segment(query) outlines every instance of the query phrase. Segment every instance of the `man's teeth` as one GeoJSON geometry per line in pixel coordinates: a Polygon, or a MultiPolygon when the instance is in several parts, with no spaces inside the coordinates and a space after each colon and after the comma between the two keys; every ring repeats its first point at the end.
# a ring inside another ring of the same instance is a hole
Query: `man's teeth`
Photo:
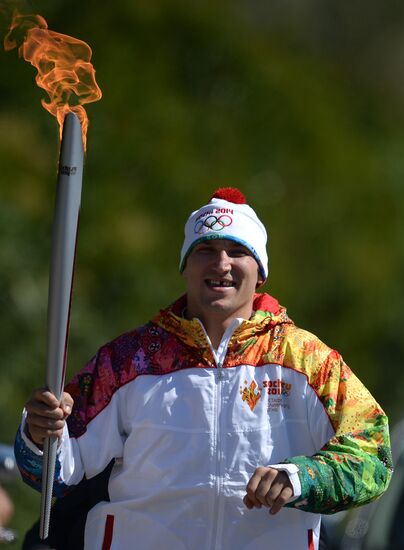
{"type": "Polygon", "coordinates": [[[212,280],[208,280],[209,287],[210,286],[215,287],[219,286],[220,287],[233,287],[234,285],[235,284],[231,281],[212,280]]]}

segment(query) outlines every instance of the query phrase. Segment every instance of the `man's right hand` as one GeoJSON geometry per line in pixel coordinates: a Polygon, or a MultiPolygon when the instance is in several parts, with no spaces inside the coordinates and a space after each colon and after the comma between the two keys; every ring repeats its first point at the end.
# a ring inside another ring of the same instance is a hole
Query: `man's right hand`
{"type": "Polygon", "coordinates": [[[60,402],[57,399],[54,394],[44,387],[33,390],[30,400],[26,404],[25,408],[27,412],[26,420],[28,431],[28,436],[38,447],[42,447],[45,439],[54,436],[61,439],[66,418],[70,415],[73,405],[73,399],[69,393],[63,392],[60,402]]]}

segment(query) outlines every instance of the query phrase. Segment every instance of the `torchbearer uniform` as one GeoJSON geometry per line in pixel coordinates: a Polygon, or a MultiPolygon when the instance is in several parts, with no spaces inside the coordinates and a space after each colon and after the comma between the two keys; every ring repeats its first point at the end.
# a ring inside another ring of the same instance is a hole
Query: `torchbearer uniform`
{"type": "MultiPolygon", "coordinates": [[[[89,512],[84,544],[87,550],[112,549],[131,550],[135,543],[144,548],[272,550],[304,550],[317,548],[321,514],[334,512],[369,502],[378,497],[387,486],[391,475],[391,459],[386,415],[338,354],[308,332],[297,328],[275,299],[266,294],[255,294],[253,315],[249,320],[235,319],[226,331],[218,348],[214,350],[200,320],[184,320],[185,297],[159,313],[152,321],[102,347],[97,354],[65,389],[73,396],[75,404],[58,451],[55,481],[55,493],[61,496],[84,477],[90,478],[102,471],[112,458],[116,459],[109,483],[110,502],[101,502],[89,512]],[[248,510],[242,501],[247,483],[256,467],[270,464],[288,471],[294,488],[294,497],[276,516],[269,516],[267,508],[248,510]]],[[[16,441],[17,460],[25,480],[39,490],[41,482],[41,452],[26,436],[23,422],[16,441]]]]}
{"type": "MultiPolygon", "coordinates": [[[[75,403],[58,450],[54,492],[61,496],[84,477],[92,478],[115,459],[109,483],[110,502],[101,501],[88,514],[85,536],[85,550],[132,550],[135,544],[144,549],[209,550],[314,550],[318,546],[320,515],[371,502],[385,490],[392,475],[387,416],[337,353],[308,332],[298,329],[273,297],[248,291],[248,307],[254,297],[250,319],[233,318],[215,350],[203,325],[197,318],[188,321],[184,315],[188,303],[185,296],[157,315],[152,321],[102,347],[92,360],[66,388],[75,403]],[[243,502],[247,484],[258,466],[271,466],[288,472],[294,495],[278,514],[270,516],[266,508],[248,510],[243,502]]],[[[268,276],[265,228],[238,189],[216,192],[209,203],[191,214],[186,224],[179,271],[183,270],[193,247],[212,238],[232,240],[248,249],[257,262],[261,282],[268,276]]],[[[16,442],[17,460],[26,481],[39,489],[41,477],[41,452],[27,437],[23,420],[16,442]]],[[[232,296],[237,294],[237,268],[232,296]]],[[[224,282],[213,280],[213,287],[224,282]]]]}

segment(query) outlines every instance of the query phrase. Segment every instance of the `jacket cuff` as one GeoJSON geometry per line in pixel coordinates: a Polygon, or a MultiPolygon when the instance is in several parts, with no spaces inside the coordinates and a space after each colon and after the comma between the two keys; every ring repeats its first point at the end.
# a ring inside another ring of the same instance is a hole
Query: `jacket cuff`
{"type": "Polygon", "coordinates": [[[281,471],[288,473],[289,480],[292,485],[293,491],[293,496],[287,502],[292,502],[296,499],[300,497],[302,492],[301,483],[298,474],[299,469],[297,465],[290,463],[286,464],[281,464],[269,465],[267,466],[281,471]]]}
{"type": "Polygon", "coordinates": [[[22,419],[21,423],[20,428],[21,437],[24,443],[35,455],[39,456],[43,456],[43,452],[29,437],[27,433],[28,431],[28,427],[26,421],[27,413],[25,409],[24,408],[22,415],[22,419]]]}

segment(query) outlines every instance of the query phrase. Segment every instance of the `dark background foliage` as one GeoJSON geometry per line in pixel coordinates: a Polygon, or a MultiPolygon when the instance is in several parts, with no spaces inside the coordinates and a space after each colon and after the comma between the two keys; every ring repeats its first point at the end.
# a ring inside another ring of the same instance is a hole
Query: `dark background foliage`
{"type": "MultiPolygon", "coordinates": [[[[184,222],[190,211],[205,203],[216,186],[240,186],[269,229],[270,278],[265,288],[285,305],[294,321],[337,348],[395,421],[402,416],[403,360],[403,294],[404,102],[404,6],[400,1],[357,1],[346,3],[320,0],[263,2],[174,0],[122,1],[118,4],[74,0],[22,2],[0,1],[0,32],[4,38],[14,8],[44,16],[51,29],[89,42],[103,99],[87,108],[90,119],[74,290],[69,355],[69,377],[83,365],[103,342],[144,321],[184,291],[178,264],[184,222]]],[[[35,70],[13,52],[0,51],[0,224],[1,232],[0,261],[0,432],[2,441],[11,445],[23,405],[33,387],[44,384],[47,292],[51,229],[59,143],[56,122],[39,104],[45,93],[34,84],[35,70]]],[[[37,514],[37,496],[21,487],[13,489],[18,506],[15,523],[22,531],[37,514]]]]}

